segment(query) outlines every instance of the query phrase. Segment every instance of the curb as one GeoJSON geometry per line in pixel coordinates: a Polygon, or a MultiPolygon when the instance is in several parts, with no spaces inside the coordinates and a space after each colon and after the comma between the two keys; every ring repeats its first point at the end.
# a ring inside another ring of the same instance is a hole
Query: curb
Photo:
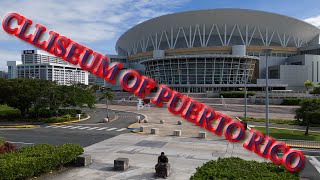
{"type": "Polygon", "coordinates": [[[51,123],[48,125],[57,125],[66,124],[75,123],[87,120],[91,118],[89,115],[87,115],[88,117],[78,120],[69,121],[65,122],[55,123],[51,123]]]}
{"type": "Polygon", "coordinates": [[[1,125],[0,128],[23,128],[27,129],[28,128],[29,129],[34,128],[38,128],[41,126],[37,125],[1,125]]]}
{"type": "Polygon", "coordinates": [[[298,148],[313,149],[320,149],[320,146],[305,145],[298,145],[287,143],[286,144],[286,145],[294,148],[298,148]]]}
{"type": "MultiPolygon", "coordinates": [[[[268,128],[278,129],[289,130],[300,131],[304,131],[306,130],[298,129],[292,129],[288,128],[274,127],[270,127],[268,128]]],[[[264,127],[266,126],[254,125],[249,125],[252,127],[264,127]]],[[[320,133],[319,131],[314,131],[310,130],[312,131],[309,130],[309,132],[320,133]]]]}

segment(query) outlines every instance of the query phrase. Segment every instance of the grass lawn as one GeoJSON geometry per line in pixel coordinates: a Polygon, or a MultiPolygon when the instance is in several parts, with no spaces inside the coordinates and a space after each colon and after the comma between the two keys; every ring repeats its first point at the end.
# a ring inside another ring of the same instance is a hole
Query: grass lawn
{"type": "MultiPolygon", "coordinates": [[[[283,129],[269,128],[269,130],[270,136],[276,139],[288,139],[299,140],[316,141],[320,141],[320,133],[314,132],[309,132],[309,136],[306,136],[304,135],[305,131],[289,130],[283,129]]],[[[265,133],[265,127],[256,127],[252,128],[255,129],[261,132],[261,133],[265,133]]]]}
{"type": "Polygon", "coordinates": [[[5,111],[20,111],[18,110],[13,108],[6,105],[0,105],[0,112],[5,111]]]}
{"type": "MultiPolygon", "coordinates": [[[[269,123],[280,124],[296,125],[300,125],[294,120],[278,119],[269,119],[269,123]]],[[[259,118],[247,117],[247,121],[256,122],[265,122],[265,118],[259,118]]],[[[242,120],[246,119],[245,118],[241,116],[239,118],[242,120]]]]}
{"type": "Polygon", "coordinates": [[[6,105],[0,105],[0,114],[11,113],[19,113],[21,112],[17,109],[15,109],[6,105]]]}

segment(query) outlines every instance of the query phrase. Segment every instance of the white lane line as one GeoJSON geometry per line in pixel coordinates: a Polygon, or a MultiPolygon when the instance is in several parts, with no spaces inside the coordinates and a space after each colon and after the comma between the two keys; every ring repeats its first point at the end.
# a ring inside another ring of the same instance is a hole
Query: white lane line
{"type": "Polygon", "coordinates": [[[116,130],[117,131],[123,131],[127,129],[128,128],[123,128],[116,130]]]}
{"type": "Polygon", "coordinates": [[[68,129],[75,129],[83,127],[84,126],[75,126],[71,128],[68,129]]]}
{"type": "Polygon", "coordinates": [[[91,128],[89,127],[83,127],[81,128],[77,128],[82,130],[83,129],[91,128]]]}
{"type": "Polygon", "coordinates": [[[109,129],[105,130],[107,131],[111,131],[116,129],[118,128],[111,128],[109,129]]]}
{"type": "Polygon", "coordinates": [[[59,128],[60,126],[55,125],[53,126],[49,126],[52,128],[59,128]]]}
{"type": "Polygon", "coordinates": [[[95,127],[91,128],[87,129],[87,130],[91,130],[99,128],[100,127],[95,127]]]}
{"type": "Polygon", "coordinates": [[[30,144],[30,145],[35,143],[31,143],[19,142],[7,141],[7,142],[15,144],[30,144]]]}
{"type": "Polygon", "coordinates": [[[70,128],[74,126],[65,126],[63,127],[59,127],[62,128],[70,128]]]}
{"type": "Polygon", "coordinates": [[[312,165],[316,168],[319,173],[320,173],[320,163],[314,156],[310,156],[308,157],[312,159],[310,160],[309,160],[312,165]]]}
{"type": "Polygon", "coordinates": [[[97,129],[95,130],[103,130],[108,128],[109,127],[106,127],[97,129]]]}

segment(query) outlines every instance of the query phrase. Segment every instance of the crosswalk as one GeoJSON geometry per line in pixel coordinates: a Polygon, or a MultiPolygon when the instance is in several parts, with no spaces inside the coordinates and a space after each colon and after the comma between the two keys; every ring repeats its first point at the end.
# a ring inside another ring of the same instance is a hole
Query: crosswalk
{"type": "Polygon", "coordinates": [[[98,126],[93,127],[87,126],[79,126],[63,125],[52,125],[44,127],[47,128],[55,128],[53,129],[57,128],[68,129],[80,130],[84,130],[91,131],[91,130],[98,131],[115,131],[119,132],[124,131],[128,128],[121,128],[109,127],[111,128],[107,127],[96,127],[98,126]]]}
{"type": "Polygon", "coordinates": [[[320,173],[320,163],[318,159],[316,157],[312,156],[306,156],[310,163],[314,166],[316,170],[320,173]]]}

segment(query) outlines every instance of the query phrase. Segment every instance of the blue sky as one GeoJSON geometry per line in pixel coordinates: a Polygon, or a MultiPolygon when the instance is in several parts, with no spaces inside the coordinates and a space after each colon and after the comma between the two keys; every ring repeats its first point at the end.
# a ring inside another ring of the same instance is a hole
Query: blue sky
{"type": "MultiPolygon", "coordinates": [[[[220,0],[89,0],[71,0],[67,1],[61,0],[0,0],[0,13],[1,21],[6,14],[10,12],[17,12],[32,20],[34,25],[38,23],[47,27],[47,30],[54,30],[59,33],[64,35],[103,54],[115,54],[114,45],[121,34],[131,27],[139,23],[154,17],[170,13],[204,9],[225,8],[238,8],[259,10],[273,12],[301,19],[320,27],[320,0],[220,0]]],[[[34,47],[16,38],[5,33],[1,27],[0,32],[0,70],[7,70],[6,61],[13,60],[20,60],[20,51],[24,49],[34,49],[34,47]]]]}

